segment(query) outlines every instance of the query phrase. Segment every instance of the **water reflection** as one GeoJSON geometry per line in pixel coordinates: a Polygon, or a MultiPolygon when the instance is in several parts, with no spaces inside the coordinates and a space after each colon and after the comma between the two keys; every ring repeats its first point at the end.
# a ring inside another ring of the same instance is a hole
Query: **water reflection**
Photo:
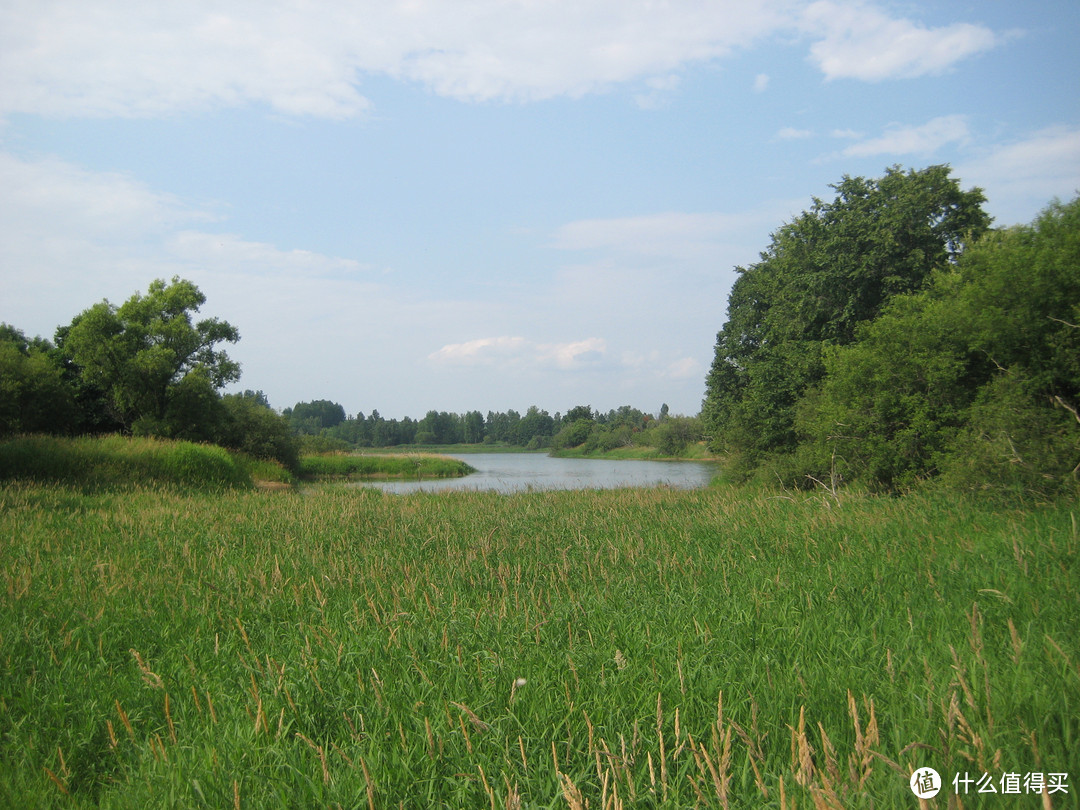
{"type": "Polygon", "coordinates": [[[448,454],[465,461],[478,471],[463,478],[411,481],[365,481],[358,485],[379,488],[392,493],[427,492],[455,490],[493,491],[505,493],[542,490],[595,489],[665,486],[689,489],[706,486],[716,472],[714,464],[699,462],[555,458],[536,453],[497,453],[493,454],[448,454]]]}

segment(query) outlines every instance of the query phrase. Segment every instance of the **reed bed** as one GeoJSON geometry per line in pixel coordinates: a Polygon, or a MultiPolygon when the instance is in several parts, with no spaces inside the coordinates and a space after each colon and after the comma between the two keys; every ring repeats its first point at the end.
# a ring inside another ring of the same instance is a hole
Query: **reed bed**
{"type": "MultiPolygon", "coordinates": [[[[907,783],[915,767],[930,766],[942,773],[1068,772],[1069,794],[1017,797],[1030,807],[1076,807],[1080,723],[1079,530],[1070,504],[1018,510],[954,498],[780,498],[723,489],[388,495],[364,489],[322,488],[280,493],[234,491],[213,495],[171,490],[113,493],[14,483],[0,491],[0,743],[0,804],[12,806],[632,808],[636,807],[907,808],[919,806],[907,783]]],[[[960,796],[963,807],[1012,807],[1004,796],[960,796]]],[[[928,806],[945,807],[952,785],[928,806]]]]}
{"type": "Polygon", "coordinates": [[[437,454],[412,452],[407,454],[355,454],[335,453],[303,456],[300,463],[300,475],[305,478],[314,479],[342,478],[351,479],[396,478],[420,479],[460,477],[474,471],[468,464],[452,457],[437,454]]]}

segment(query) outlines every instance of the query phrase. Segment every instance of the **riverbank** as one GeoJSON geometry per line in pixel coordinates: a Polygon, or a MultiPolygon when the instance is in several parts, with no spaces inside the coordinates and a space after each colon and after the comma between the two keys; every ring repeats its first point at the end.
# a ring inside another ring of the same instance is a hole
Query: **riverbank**
{"type": "Polygon", "coordinates": [[[614,448],[606,451],[598,450],[587,451],[584,446],[549,451],[552,456],[562,458],[582,458],[618,460],[625,459],[668,461],[691,461],[718,462],[722,460],[710,451],[706,442],[698,442],[687,445],[678,455],[665,455],[656,447],[645,445],[638,445],[614,448]]]}
{"type": "Polygon", "coordinates": [[[1051,804],[1065,807],[1077,791],[1080,686],[1074,607],[1080,599],[1075,503],[1023,509],[953,496],[887,498],[754,492],[730,488],[389,496],[369,490],[322,487],[294,493],[133,488],[112,493],[14,482],[1,486],[0,627],[0,802],[25,806],[452,806],[677,806],[910,808],[909,774],[917,767],[935,767],[952,787],[952,774],[1068,773],[1070,795],[1051,804]]]}

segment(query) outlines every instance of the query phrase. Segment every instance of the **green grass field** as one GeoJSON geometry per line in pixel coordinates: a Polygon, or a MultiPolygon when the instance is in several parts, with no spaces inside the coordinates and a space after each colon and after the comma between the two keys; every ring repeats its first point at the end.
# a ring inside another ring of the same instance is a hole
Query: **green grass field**
{"type": "Polygon", "coordinates": [[[950,784],[928,807],[945,807],[953,774],[1069,773],[1069,792],[1046,797],[962,796],[964,807],[1076,807],[1080,772],[1080,535],[1073,503],[1020,509],[952,497],[787,496],[733,489],[392,495],[330,486],[278,493],[239,489],[201,492],[174,486],[112,490],[13,481],[0,488],[0,805],[15,807],[591,807],[918,807],[907,780],[914,767],[934,766],[950,784]]]}

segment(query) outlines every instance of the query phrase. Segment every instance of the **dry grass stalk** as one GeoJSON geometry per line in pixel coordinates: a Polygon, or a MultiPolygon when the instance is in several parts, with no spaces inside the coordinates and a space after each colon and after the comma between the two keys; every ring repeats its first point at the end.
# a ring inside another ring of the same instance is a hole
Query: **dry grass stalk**
{"type": "Polygon", "coordinates": [[[163,683],[161,678],[156,673],[152,672],[143,660],[139,652],[134,649],[128,650],[134,657],[140,669],[143,680],[152,688],[163,688],[163,683]]]}
{"type": "Polygon", "coordinates": [[[133,729],[127,714],[122,707],[117,698],[114,702],[120,718],[128,733],[130,739],[134,741],[135,737],[133,729]]]}
{"type": "Polygon", "coordinates": [[[489,725],[483,721],[470,709],[464,704],[455,702],[451,702],[451,704],[463,712],[464,712],[474,727],[480,731],[486,731],[489,727],[489,725]]]}
{"type": "Polygon", "coordinates": [[[661,781],[662,801],[666,802],[668,797],[667,770],[662,721],[662,696],[658,692],[657,701],[657,733],[659,744],[659,752],[661,781]]]}
{"type": "Polygon", "coordinates": [[[65,795],[70,795],[69,791],[60,778],[51,770],[47,766],[43,769],[52,782],[56,784],[60,791],[65,795]]]}
{"type": "Polygon", "coordinates": [[[872,771],[872,765],[875,755],[874,747],[878,744],[879,738],[877,722],[872,698],[868,703],[869,719],[865,733],[861,727],[857,704],[850,690],[848,690],[848,705],[855,732],[855,748],[849,759],[849,772],[850,778],[853,783],[857,782],[858,791],[862,791],[872,771]]]}
{"type": "Polygon", "coordinates": [[[507,790],[507,796],[505,804],[505,810],[521,810],[522,802],[517,783],[511,784],[508,777],[504,773],[503,777],[507,790]]]}
{"type": "Polygon", "coordinates": [[[1007,618],[1007,624],[1009,628],[1011,641],[1013,649],[1013,655],[1012,659],[1014,664],[1018,664],[1022,650],[1022,641],[1015,626],[1011,617],[1007,618]]]}
{"type": "Polygon", "coordinates": [[[321,765],[323,780],[324,784],[329,784],[330,780],[330,773],[328,767],[326,754],[324,748],[316,744],[311,740],[300,732],[296,732],[296,736],[302,740],[317,753],[321,765]]]}
{"type": "Polygon", "coordinates": [[[170,737],[171,741],[175,746],[177,743],[177,738],[174,724],[170,710],[170,702],[168,693],[166,691],[164,699],[164,710],[170,737]]]}
{"type": "Polygon", "coordinates": [[[557,775],[564,798],[567,802],[568,806],[571,810],[585,810],[585,805],[583,801],[581,792],[574,784],[570,777],[562,773],[557,771],[557,775]]]}
{"type": "Polygon", "coordinates": [[[803,705],[800,709],[800,716],[797,730],[789,727],[792,736],[791,741],[792,769],[797,783],[804,787],[809,787],[813,782],[815,770],[813,758],[813,750],[806,735],[805,722],[805,709],[803,705]]]}
{"type": "Polygon", "coordinates": [[[361,755],[360,760],[361,767],[365,778],[366,792],[369,810],[375,810],[375,798],[374,787],[368,767],[363,757],[361,755]]]}

